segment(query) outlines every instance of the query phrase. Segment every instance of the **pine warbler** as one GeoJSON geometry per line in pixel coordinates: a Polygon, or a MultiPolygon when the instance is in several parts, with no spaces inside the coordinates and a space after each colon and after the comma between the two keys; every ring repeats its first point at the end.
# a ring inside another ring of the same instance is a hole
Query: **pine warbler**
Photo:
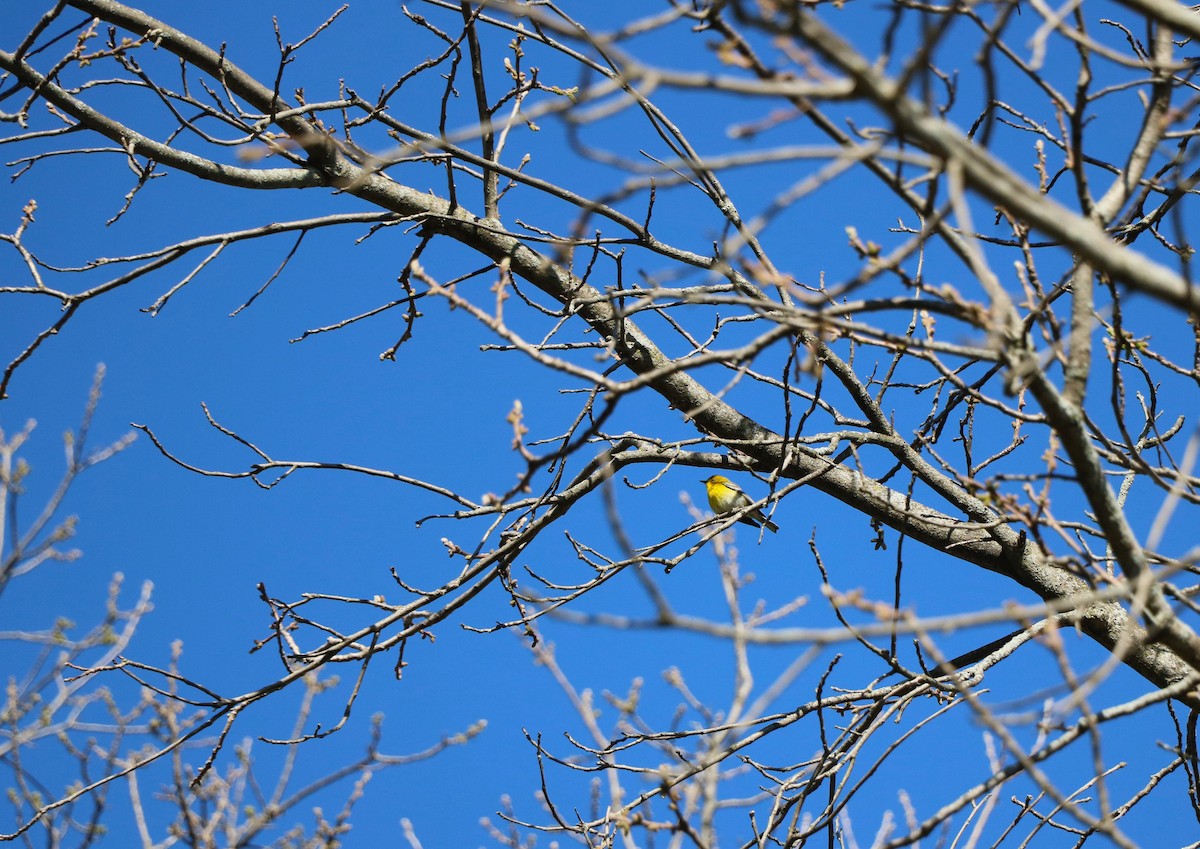
{"type": "MultiPolygon", "coordinates": [[[[711,509],[719,516],[750,506],[753,502],[738,486],[722,475],[713,475],[703,481],[711,509]]],[[[754,507],[737,520],[755,527],[765,526],[770,532],[777,532],[778,525],[766,518],[760,509],[754,507]]]]}

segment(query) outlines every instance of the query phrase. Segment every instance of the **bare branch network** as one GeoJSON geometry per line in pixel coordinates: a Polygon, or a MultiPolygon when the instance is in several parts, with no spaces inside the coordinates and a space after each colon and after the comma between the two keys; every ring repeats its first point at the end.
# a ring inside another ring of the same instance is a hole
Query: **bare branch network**
{"type": "MultiPolygon", "coordinates": [[[[222,468],[199,464],[149,422],[137,425],[167,461],[196,473],[274,488],[318,469],[374,477],[442,499],[446,509],[417,523],[439,535],[453,565],[441,583],[424,587],[400,570],[371,598],[315,592],[287,600],[258,585],[271,628],[248,639],[277,658],[279,673],[251,691],[230,695],[190,677],[180,663],[157,668],[116,651],[55,666],[68,682],[56,711],[101,680],[133,680],[147,701],[136,713],[115,712],[113,746],[82,783],[43,791],[26,761],[6,754],[15,814],[4,840],[70,821],[70,811],[206,735],[206,760],[190,772],[177,760],[171,792],[197,846],[196,795],[241,780],[218,775],[228,736],[246,710],[291,689],[319,691],[324,670],[352,670],[338,721],[313,725],[307,698],[293,730],[267,742],[289,747],[342,730],[372,669],[402,670],[407,644],[450,627],[516,631],[579,715],[567,747],[530,736],[541,775],[541,810],[507,810],[492,839],[515,848],[544,834],[590,846],[640,846],[662,833],[675,846],[917,845],[1025,845],[1043,831],[1068,845],[1156,845],[1131,823],[1148,798],[1200,822],[1194,711],[1200,706],[1196,546],[1185,537],[1198,492],[1200,341],[1186,212],[1195,195],[1196,14],[1166,0],[1087,4],[798,3],[793,0],[669,0],[633,20],[576,3],[438,0],[368,13],[397,17],[408,34],[389,61],[405,64],[375,91],[303,64],[308,51],[369,19],[343,7],[295,42],[281,16],[270,64],[111,0],[62,0],[0,50],[3,150],[17,190],[69,159],[133,175],[107,221],[111,255],[74,257],[67,234],[40,231],[36,196],[9,207],[3,301],[53,307],[5,343],[0,398],[31,391],[22,374],[105,299],[136,290],[153,317],[214,269],[235,273],[227,249],[283,244],[283,260],[246,286],[236,317],[295,269],[309,239],[334,229],[391,249],[388,298],[296,332],[296,344],[353,327],[385,328],[381,358],[402,361],[436,303],[473,318],[492,340],[482,356],[520,358],[576,403],[565,431],[534,433],[518,402],[508,417],[523,473],[482,498],[398,468],[278,456],[271,434],[249,433],[203,409],[230,449],[222,468]],[[666,676],[687,724],[642,711],[637,680],[603,710],[561,664],[545,631],[560,623],[720,640],[735,657],[728,703],[712,704],[677,669],[666,676]],[[754,599],[729,532],[755,510],[781,517],[803,502],[807,514],[868,528],[890,593],[857,589],[834,528],[791,523],[787,552],[806,558],[832,622],[809,626],[803,597],[754,599]],[[962,714],[984,730],[991,749],[977,781],[943,788],[939,805],[893,817],[858,803],[917,745],[954,751],[962,714]],[[750,502],[719,516],[687,503],[691,524],[652,538],[633,528],[623,501],[689,466],[745,480],[750,502]],[[287,198],[288,219],[205,212],[209,226],[157,245],[123,225],[149,194],[287,198]],[[680,609],[677,566],[715,556],[726,616],[695,616],[680,609]],[[1147,757],[1135,779],[1103,747],[1137,717],[1147,757]],[[906,561],[934,559],[947,576],[933,598],[904,594],[906,561]],[[976,569],[1008,584],[1019,605],[954,591],[976,569]],[[479,600],[500,595],[512,606],[508,622],[476,619],[479,600]],[[1044,672],[985,691],[984,674],[1028,667],[1044,672]],[[609,586],[624,586],[637,607],[597,610],[609,586]],[[150,711],[157,718],[136,758],[122,747],[150,711]],[[767,645],[791,652],[783,670],[757,664],[767,645]],[[1077,782],[1056,765],[1086,761],[1077,782]],[[817,236],[836,219],[844,241],[817,236]],[[580,520],[594,501],[607,521],[580,520]]],[[[0,587],[62,553],[50,528],[62,496],[7,546],[0,587]]],[[[13,697],[0,753],[29,746],[32,703],[13,697]]],[[[17,492],[19,435],[3,444],[5,494],[17,492]]],[[[375,744],[345,774],[367,775],[387,762],[375,744]]],[[[149,600],[106,619],[135,627],[149,600]]],[[[277,793],[257,830],[286,807],[277,793]]],[[[318,824],[329,846],[343,820],[318,824]]]]}

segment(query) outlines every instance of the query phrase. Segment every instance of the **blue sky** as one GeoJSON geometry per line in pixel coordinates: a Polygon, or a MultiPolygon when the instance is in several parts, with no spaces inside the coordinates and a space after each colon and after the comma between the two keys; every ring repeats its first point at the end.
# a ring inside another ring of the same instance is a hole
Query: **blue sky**
{"type": "MultiPolygon", "coordinates": [[[[92,303],[20,368],[0,409],[0,428],[10,435],[32,417],[40,423],[26,454],[35,471],[23,500],[33,511],[52,489],[61,468],[61,433],[76,422],[98,362],[107,372],[90,444],[99,447],[143,423],[190,464],[243,471],[254,456],[207,425],[202,408],[277,459],[341,462],[392,471],[478,497],[510,488],[523,468],[506,417],[519,398],[532,440],[561,433],[579,408],[578,383],[513,353],[481,352],[497,339],[464,312],[426,298],[414,336],[390,363],[378,358],[404,331],[398,311],[293,344],[302,333],[401,297],[396,280],[414,240],[392,227],[357,245],[365,226],[311,232],[283,274],[250,308],[230,317],[271,275],[293,245],[289,236],[232,246],[154,316],[142,312],[192,268],[204,252],[92,303]]],[[[454,509],[444,498],[418,488],[334,471],[299,472],[268,492],[250,483],[198,477],[170,463],[142,436],[129,450],[81,478],[65,509],[79,515],[79,562],[45,567],[3,595],[5,628],[44,628],[55,615],[94,622],[113,573],[124,573],[127,599],[152,580],[155,609],[141,627],[130,655],[146,663],[165,664],[172,640],[183,641],[185,672],[226,694],[252,689],[279,675],[275,657],[247,652],[270,624],[255,585],[284,600],[308,593],[401,598],[389,568],[416,586],[436,586],[458,572],[440,539],[471,547],[481,528],[417,518],[454,509]]],[[[409,645],[402,681],[393,680],[390,654],[372,669],[349,728],[305,748],[300,758],[314,771],[346,760],[364,744],[367,716],[384,713],[384,751],[416,752],[485,718],[489,728],[476,739],[425,763],[383,772],[370,783],[346,846],[398,845],[397,821],[408,817],[426,847],[494,844],[479,824],[509,795],[518,815],[542,822],[535,754],[523,735],[543,733],[551,749],[570,755],[564,733],[587,739],[567,699],[515,633],[472,634],[514,614],[495,586],[425,641],[409,645]]],[[[0,191],[10,233],[30,197],[39,204],[27,244],[58,264],[151,249],[194,235],[363,208],[361,201],[320,190],[258,194],[206,185],[177,172],[150,183],[119,222],[104,228],[132,181],[118,155],[45,160],[0,191]]],[[[748,527],[736,531],[748,601],[809,600],[785,625],[832,626],[808,543],[814,537],[838,587],[890,599],[893,560],[873,554],[869,522],[847,508],[801,491],[778,506],[779,533],[758,543],[748,527]]],[[[665,728],[681,701],[661,675],[676,666],[699,699],[720,706],[730,699],[732,650],[713,638],[650,631],[616,632],[542,620],[563,668],[580,689],[624,694],[636,678],[645,681],[644,716],[665,728]]],[[[779,265],[803,283],[840,279],[858,268],[844,228],[894,248],[896,206],[861,172],[809,196],[766,231],[765,241],[779,265]]],[[[393,6],[355,5],[289,67],[283,91],[303,85],[309,101],[336,96],[338,78],[368,95],[435,49],[393,6]]],[[[907,542],[904,599],[926,616],[982,609],[1004,600],[1034,601],[1016,585],[907,542]]],[[[225,41],[232,61],[269,79],[275,68],[270,13],[243,3],[210,3],[200,10],[153,2],[142,7],[210,43],[225,41]]],[[[702,469],[674,468],[647,490],[617,486],[621,514],[636,544],[649,544],[690,524],[681,494],[700,501],[702,469]]],[[[550,119],[510,141],[513,159],[529,149],[534,173],[587,193],[613,184],[620,172],[582,164],[566,150],[562,126],[550,119]]],[[[664,92],[659,99],[704,154],[732,149],[725,127],[761,115],[763,104],[664,92]]],[[[931,757],[948,787],[985,777],[981,730],[961,707],[926,750],[920,741],[888,771],[931,757]]],[[[685,188],[659,193],[655,234],[700,252],[721,235],[719,215],[685,188]]],[[[727,618],[714,558],[705,551],[658,581],[681,614],[727,618]]],[[[925,816],[941,803],[937,790],[902,774],[884,780],[854,808],[859,840],[868,843],[883,809],[900,810],[895,787],[906,787],[925,816]]],[[[748,217],[816,162],[730,172],[722,178],[748,217]]],[[[5,296],[0,313],[0,353],[6,362],[56,315],[55,304],[5,296]]],[[[624,401],[609,430],[636,429],[670,439],[695,434],[659,398],[624,401]]],[[[992,687],[997,702],[1018,701],[1057,679],[1048,655],[1033,647],[1024,666],[998,667],[992,687]]],[[[1109,758],[1164,763],[1153,742],[1172,738],[1161,710],[1110,740],[1109,758]]],[[[636,159],[639,148],[664,155],[642,118],[629,110],[585,135],[636,159]]],[[[560,531],[540,541],[521,564],[568,583],[585,574],[560,531]]],[[[577,609],[646,615],[650,609],[631,574],[583,598],[577,609]]],[[[287,736],[295,698],[286,696],[248,713],[233,736],[287,736]]],[[[599,499],[577,507],[564,530],[615,553],[599,499]]],[[[337,7],[317,3],[274,10],[286,39],[300,38],[337,7]]],[[[652,58],[676,67],[712,60],[701,38],[656,41],[652,58]]],[[[421,261],[442,282],[483,263],[459,250],[435,247],[421,261]]],[[[566,225],[569,210],[543,198],[515,193],[510,215],[566,225]]],[[[774,709],[785,710],[807,700],[833,652],[827,649],[781,696],[774,709]]],[[[795,646],[754,649],[756,684],[763,688],[795,658],[795,646]]],[[[408,120],[425,127],[437,112],[434,80],[406,89],[408,120]]],[[[761,757],[780,764],[810,757],[814,738],[793,730],[761,757]]],[[[554,785],[569,808],[586,806],[586,779],[558,770],[554,785]]],[[[768,135],[764,144],[823,144],[814,131],[793,122],[768,135]]],[[[647,6],[629,2],[576,9],[600,25],[647,6]]],[[[960,268],[931,250],[929,276],[971,288],[960,268]]],[[[625,266],[628,282],[663,271],[660,260],[632,253],[625,266]]],[[[568,88],[576,77],[559,59],[538,56],[546,81],[568,88]]],[[[855,658],[840,685],[861,685],[884,669],[855,658]]],[[[515,327],[536,340],[550,321],[509,309],[515,327]]],[[[846,16],[857,39],[882,25],[865,7],[846,16]]],[[[395,176],[438,191],[441,173],[422,166],[395,176]]],[[[734,398],[773,417],[766,394],[740,386],[734,398]]],[[[130,121],[153,121],[117,92],[111,107],[130,121]]],[[[1061,766],[1064,785],[1087,772],[1087,751],[1061,766]]],[[[316,718],[327,727],[337,722],[343,705],[334,694],[316,718]]],[[[10,250],[0,254],[0,276],[20,279],[21,267],[10,250]]],[[[975,632],[945,637],[949,653],[985,640],[975,632]]],[[[1125,694],[1145,683],[1119,669],[1110,685],[1125,694]]],[[[1102,653],[1068,635],[1083,664],[1101,662],[1102,653]]],[[[730,813],[727,846],[740,842],[745,816],[730,813]]],[[[1158,501],[1153,495],[1135,509],[1143,531],[1158,501]]],[[[633,466],[623,476],[640,485],[658,471],[633,466]]],[[[463,287],[487,304],[487,276],[463,287]]],[[[1027,92],[1027,83],[1004,81],[1014,98],[1027,92]]],[[[268,763],[279,754],[257,742],[254,750],[268,763]]],[[[963,57],[964,88],[974,84],[969,58],[963,57]]],[[[505,40],[490,36],[484,47],[498,55],[505,40]]],[[[465,91],[458,126],[470,123],[465,91]]],[[[116,816],[113,845],[129,821],[116,816]]],[[[757,497],[766,489],[748,478],[743,482],[757,497]]]]}

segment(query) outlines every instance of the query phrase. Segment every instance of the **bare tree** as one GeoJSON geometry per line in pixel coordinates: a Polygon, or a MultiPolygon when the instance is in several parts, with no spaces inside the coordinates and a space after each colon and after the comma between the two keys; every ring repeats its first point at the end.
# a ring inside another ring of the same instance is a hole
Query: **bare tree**
{"type": "MultiPolygon", "coordinates": [[[[246,192],[326,188],[345,206],[242,229],[221,229],[72,266],[29,246],[34,204],[5,238],[28,274],[0,293],[55,302],[62,313],[29,336],[0,379],[0,394],[20,385],[21,368],[94,301],[166,269],[175,276],[148,308],[154,314],[239,241],[290,238],[289,262],[307,234],[336,226],[405,246],[397,298],[309,330],[300,339],[389,315],[401,328],[382,358],[396,359],[434,298],[474,317],[497,338],[493,348],[543,366],[580,400],[569,429],[532,435],[519,406],[509,416],[526,474],[482,499],[395,470],[276,457],[267,434],[244,434],[209,416],[249,465],[204,469],[144,428],[165,457],[198,473],[277,486],[299,471],[334,468],[421,488],[447,499],[445,546],[462,571],[437,587],[418,587],[395,574],[405,599],[263,596],[276,626],[262,644],[278,654],[281,675],[246,695],[188,694],[200,727],[221,727],[213,759],[242,711],[341,663],[362,679],[382,654],[398,670],[407,641],[459,620],[482,593],[508,594],[515,628],[577,706],[588,735],[567,752],[534,740],[545,775],[542,812],[511,812],[496,841],[517,846],[530,831],[572,836],[586,845],[639,845],[665,833],[674,845],[801,846],[811,839],[903,847],[934,833],[955,846],[1019,844],[1044,833],[1131,847],[1152,838],[1124,827],[1146,799],[1167,795],[1179,819],[1200,819],[1195,733],[1200,646],[1195,626],[1195,550],[1167,534],[1196,503],[1194,400],[1200,360],[1185,208],[1193,194],[1194,62],[1186,52],[1200,19],[1182,5],[1134,0],[1107,7],[894,2],[883,9],[775,0],[669,2],[640,20],[605,21],[591,4],[430,2],[407,16],[406,70],[372,95],[343,80],[337,98],[309,103],[288,65],[343,20],[341,9],[301,40],[277,36],[277,73],[256,77],[225,49],[112,0],[63,0],[0,57],[14,170],[42,169],[55,157],[115,153],[136,176],[117,221],[154,177],[218,183],[246,192]],[[692,726],[661,723],[640,712],[637,691],[609,700],[610,728],[539,635],[558,619],[615,629],[680,629],[728,640],[737,661],[729,704],[708,705],[679,674],[668,675],[692,726]],[[882,597],[846,590],[845,563],[823,557],[825,528],[806,539],[838,628],[795,626],[796,600],[751,601],[728,533],[747,510],[822,497],[869,521],[895,591],[882,597]],[[960,712],[984,726],[995,749],[984,780],[944,787],[938,806],[875,821],[849,815],[863,789],[895,766],[912,734],[945,728],[934,747],[954,748],[960,712]],[[618,487],[647,488],[679,466],[757,475],[754,505],[716,518],[693,506],[691,526],[646,544],[626,535],[618,487]],[[901,590],[906,561],[933,553],[1003,578],[1038,599],[1021,607],[952,596],[950,615],[922,617],[901,590]],[[672,569],[710,548],[719,559],[729,617],[703,620],[675,612],[672,569]],[[1127,789],[1105,752],[1109,728],[1140,714],[1166,721],[1162,757],[1127,789]],[[832,195],[853,207],[845,272],[791,250],[832,195]],[[639,587],[655,615],[593,610],[580,601],[613,580],[639,587]],[[539,538],[560,527],[588,575],[536,565],[539,538]],[[794,662],[756,685],[753,647],[789,645],[794,662]],[[992,668],[1040,669],[1037,646],[1050,667],[995,694],[978,686],[992,668]],[[569,521],[591,499],[605,500],[609,527],[586,529],[569,521]],[[676,411],[670,425],[627,411],[647,395],[676,411]],[[780,711],[776,699],[802,676],[814,678],[810,699],[780,711]],[[877,671],[844,673],[828,647],[863,654],[877,671]],[[1085,750],[1087,778],[1068,784],[1054,765],[1085,750]],[[139,105],[134,121],[105,105],[112,88],[139,105]],[[573,796],[573,772],[598,775],[589,803],[573,796]],[[1109,687],[1121,664],[1140,675],[1140,688],[1109,687]],[[731,191],[751,169],[773,193],[731,191]],[[1033,788],[1008,811],[1009,786],[1033,788]],[[1130,516],[1154,514],[1142,535],[1130,516]],[[1069,639],[1078,630],[1101,652],[1069,639]]],[[[91,670],[136,674],[169,700],[181,673],[115,661],[91,670]]],[[[76,794],[23,811],[18,835],[76,794]]],[[[190,732],[180,728],[156,750],[165,755],[190,732]]],[[[281,266],[245,302],[246,307],[285,270],[281,266]]],[[[113,769],[83,789],[101,792],[113,769]]]]}
{"type": "MultiPolygon", "coordinates": [[[[132,607],[122,607],[122,574],[112,579],[102,618],[83,634],[64,616],[71,605],[60,602],[62,613],[43,631],[0,630],[8,679],[0,720],[0,762],[14,819],[51,846],[91,846],[112,831],[111,782],[120,778],[129,797],[127,821],[143,846],[261,845],[277,831],[271,846],[316,847],[336,845],[348,830],[350,817],[370,777],[381,770],[430,758],[452,745],[465,743],[482,729],[476,726],[412,755],[389,755],[381,751],[381,716],[372,718],[369,738],[360,756],[331,771],[298,779],[299,743],[288,744],[282,761],[259,764],[251,740],[239,741],[226,758],[201,760],[209,781],[195,783],[195,752],[215,755],[213,738],[202,734],[212,723],[211,710],[192,704],[181,686],[179,642],[172,647],[173,663],[161,688],[153,682],[131,688],[90,673],[124,663],[139,625],[151,609],[151,582],[144,582],[132,607]],[[332,816],[315,807],[311,829],[288,820],[299,807],[314,800],[334,798],[328,791],[355,778],[332,816]],[[146,782],[161,801],[157,807],[147,804],[146,782]],[[165,817],[169,823],[162,834],[153,822],[165,817]]],[[[21,454],[36,429],[33,420],[8,438],[0,431],[0,552],[0,608],[11,614],[12,596],[4,593],[14,581],[27,582],[41,566],[78,560],[82,551],[64,546],[76,535],[77,516],[62,516],[65,500],[79,476],[127,448],[135,440],[132,433],[101,449],[89,452],[85,445],[99,399],[103,368],[97,373],[79,429],[65,433],[66,470],[31,522],[21,524],[19,508],[34,470],[21,454]]],[[[304,680],[294,722],[297,737],[309,725],[316,700],[336,683],[314,672],[304,680]]]]}

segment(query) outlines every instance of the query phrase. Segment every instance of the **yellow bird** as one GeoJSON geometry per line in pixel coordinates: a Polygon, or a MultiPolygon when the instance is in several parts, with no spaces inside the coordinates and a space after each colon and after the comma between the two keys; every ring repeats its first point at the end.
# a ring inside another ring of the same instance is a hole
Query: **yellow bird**
{"type": "MultiPolygon", "coordinates": [[[[719,516],[750,506],[753,502],[738,486],[722,475],[713,475],[703,481],[711,509],[719,516]]],[[[755,508],[738,518],[738,521],[756,527],[765,526],[770,532],[777,532],[778,525],[766,518],[760,509],[755,508]]]]}

